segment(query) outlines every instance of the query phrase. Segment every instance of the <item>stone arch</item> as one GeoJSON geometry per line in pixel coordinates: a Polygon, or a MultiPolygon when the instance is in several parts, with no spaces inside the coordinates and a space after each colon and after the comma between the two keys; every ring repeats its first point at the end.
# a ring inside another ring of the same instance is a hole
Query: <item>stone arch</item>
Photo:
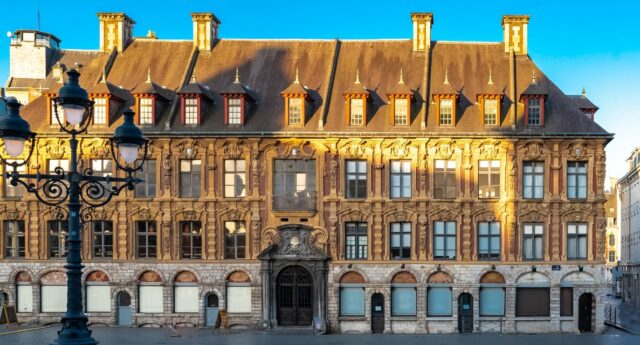
{"type": "Polygon", "coordinates": [[[392,275],[390,281],[390,283],[395,284],[417,284],[417,280],[415,274],[409,271],[403,270],[392,275]]]}
{"type": "Polygon", "coordinates": [[[248,276],[250,282],[254,282],[255,280],[253,274],[248,270],[244,268],[240,267],[235,267],[228,270],[224,273],[222,281],[224,282],[228,282],[230,276],[235,273],[239,272],[243,272],[244,274],[248,276]]]}
{"type": "Polygon", "coordinates": [[[50,267],[52,268],[47,268],[40,271],[35,275],[35,280],[34,278],[33,282],[40,282],[42,277],[50,273],[50,272],[54,272],[58,271],[61,272],[65,272],[65,269],[62,267],[50,267]]]}
{"type": "Polygon", "coordinates": [[[107,271],[100,269],[91,269],[84,272],[83,273],[81,280],[83,282],[92,281],[109,282],[112,280],[111,276],[107,271]],[[95,280],[90,280],[93,279],[95,280]]]}
{"type": "Polygon", "coordinates": [[[353,271],[348,271],[343,274],[340,278],[339,283],[342,284],[363,284],[366,282],[364,278],[359,272],[353,271]]]}
{"type": "Polygon", "coordinates": [[[174,284],[179,283],[197,283],[198,279],[196,275],[192,272],[187,270],[183,270],[173,276],[172,280],[171,280],[174,284]]]}
{"type": "Polygon", "coordinates": [[[148,272],[152,272],[156,274],[161,278],[161,282],[165,282],[166,281],[164,276],[161,271],[158,270],[154,268],[150,268],[146,267],[147,268],[138,269],[134,276],[135,278],[135,282],[138,283],[141,281],[142,275],[148,272]]]}
{"type": "Polygon", "coordinates": [[[177,277],[181,274],[187,272],[191,274],[195,277],[197,283],[202,281],[200,274],[196,271],[190,268],[184,267],[180,267],[174,271],[169,277],[168,282],[176,283],[175,282],[177,277]]]}
{"type": "Polygon", "coordinates": [[[112,290],[111,298],[112,304],[112,310],[117,312],[118,303],[117,299],[118,295],[122,292],[126,292],[130,296],[131,300],[131,307],[133,311],[138,310],[137,305],[137,295],[133,292],[135,291],[127,287],[118,287],[113,289],[112,290]]]}
{"type": "Polygon", "coordinates": [[[20,282],[32,282],[34,281],[33,276],[34,278],[34,274],[29,270],[25,268],[18,268],[11,272],[9,276],[8,282],[11,283],[17,283],[20,278],[20,282]]]}
{"type": "Polygon", "coordinates": [[[494,270],[486,272],[480,276],[479,283],[482,284],[505,284],[506,282],[505,277],[500,273],[494,270]]]}
{"type": "Polygon", "coordinates": [[[570,286],[579,285],[592,285],[597,283],[597,281],[593,275],[587,272],[581,271],[571,271],[566,274],[562,277],[560,281],[561,285],[566,287],[570,286]]]}
{"type": "Polygon", "coordinates": [[[519,275],[516,280],[516,284],[521,285],[544,285],[549,286],[551,282],[549,276],[544,274],[540,272],[526,272],[519,275]]]}
{"type": "Polygon", "coordinates": [[[451,276],[447,273],[443,271],[437,271],[435,272],[430,274],[427,279],[427,284],[453,284],[453,280],[451,276]]]}
{"type": "Polygon", "coordinates": [[[144,271],[138,275],[136,281],[139,283],[164,283],[164,279],[162,275],[160,275],[157,271],[153,270],[146,270],[144,271]]]}
{"type": "Polygon", "coordinates": [[[229,283],[251,283],[252,281],[250,276],[243,270],[237,270],[233,272],[232,272],[226,276],[225,281],[229,283]]]}
{"type": "Polygon", "coordinates": [[[38,283],[43,284],[66,284],[67,280],[67,276],[65,270],[56,269],[52,269],[40,274],[37,280],[38,283]]]}
{"type": "MultiPolygon", "coordinates": [[[[0,287],[0,294],[6,294],[7,299],[5,301],[6,304],[10,304],[10,301],[14,301],[14,305],[17,302],[13,293],[10,288],[0,287]]],[[[0,305],[0,310],[1,308],[1,303],[0,305]]]]}
{"type": "Polygon", "coordinates": [[[445,267],[439,267],[441,268],[433,267],[430,271],[425,271],[425,275],[423,276],[423,280],[421,281],[424,285],[428,283],[428,278],[432,275],[438,272],[442,272],[446,273],[451,279],[453,281],[451,282],[456,281],[456,277],[455,273],[445,267]]]}
{"type": "Polygon", "coordinates": [[[356,268],[351,268],[353,269],[344,269],[337,274],[335,276],[335,282],[339,282],[348,274],[352,273],[359,274],[363,280],[363,283],[369,283],[369,281],[368,277],[365,272],[361,270],[356,268]]]}

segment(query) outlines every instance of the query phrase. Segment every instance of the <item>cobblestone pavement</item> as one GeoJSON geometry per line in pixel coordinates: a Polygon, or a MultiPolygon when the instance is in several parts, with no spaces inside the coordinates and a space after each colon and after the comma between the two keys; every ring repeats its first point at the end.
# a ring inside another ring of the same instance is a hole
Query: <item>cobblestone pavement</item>
{"type": "MultiPolygon", "coordinates": [[[[164,329],[150,328],[122,328],[94,327],[94,337],[99,340],[101,345],[156,345],[171,344],[194,345],[301,345],[386,345],[392,342],[404,345],[481,345],[485,344],[498,345],[566,345],[570,344],[589,345],[635,345],[640,343],[640,336],[635,336],[609,327],[603,335],[584,334],[580,335],[576,334],[522,335],[507,335],[485,334],[463,335],[458,334],[444,335],[335,335],[315,336],[298,332],[294,334],[276,334],[269,332],[238,332],[213,334],[211,330],[179,329],[180,337],[166,337],[164,329]]],[[[56,336],[57,326],[43,329],[7,335],[0,335],[0,345],[50,345],[56,336]]]]}

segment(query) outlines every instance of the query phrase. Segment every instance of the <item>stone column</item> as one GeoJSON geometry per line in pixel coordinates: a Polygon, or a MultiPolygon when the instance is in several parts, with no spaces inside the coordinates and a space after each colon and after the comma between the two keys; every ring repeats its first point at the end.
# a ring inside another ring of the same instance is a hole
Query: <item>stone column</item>
{"type": "Polygon", "coordinates": [[[267,261],[263,261],[261,264],[260,274],[262,283],[261,287],[262,291],[262,308],[261,319],[259,327],[262,329],[273,328],[270,306],[272,299],[270,295],[271,285],[271,278],[272,272],[271,263],[267,261]]]}

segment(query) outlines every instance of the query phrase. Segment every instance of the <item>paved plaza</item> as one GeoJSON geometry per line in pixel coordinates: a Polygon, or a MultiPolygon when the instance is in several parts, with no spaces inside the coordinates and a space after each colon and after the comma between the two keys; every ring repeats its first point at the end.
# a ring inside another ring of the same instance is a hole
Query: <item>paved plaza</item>
{"type": "MultiPolygon", "coordinates": [[[[336,345],[387,345],[391,343],[406,345],[422,344],[437,345],[480,345],[484,344],[499,345],[510,345],[514,344],[523,345],[566,345],[570,344],[591,345],[601,345],[605,344],[620,345],[634,345],[640,343],[640,336],[635,336],[609,327],[604,334],[566,334],[526,335],[477,334],[463,335],[458,334],[426,335],[333,335],[315,336],[305,331],[297,331],[285,334],[269,332],[241,331],[214,334],[210,329],[198,330],[191,328],[178,329],[180,337],[171,337],[167,335],[164,329],[154,328],[128,328],[94,327],[94,337],[103,345],[177,344],[188,345],[203,345],[207,344],[226,345],[336,345]]],[[[0,345],[49,345],[55,338],[57,327],[49,327],[44,329],[5,335],[0,335],[0,345]]]]}

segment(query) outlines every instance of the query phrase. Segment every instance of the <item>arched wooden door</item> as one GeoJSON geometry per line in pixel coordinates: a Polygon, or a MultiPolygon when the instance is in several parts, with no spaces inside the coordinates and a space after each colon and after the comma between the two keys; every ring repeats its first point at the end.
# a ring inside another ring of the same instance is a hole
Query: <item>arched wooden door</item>
{"type": "Polygon", "coordinates": [[[276,299],[277,297],[277,313],[278,325],[283,326],[311,326],[313,318],[313,279],[310,273],[305,269],[299,266],[289,266],[280,273],[277,278],[276,299]]]}
{"type": "Polygon", "coordinates": [[[585,293],[580,296],[579,301],[579,330],[582,332],[592,332],[592,313],[593,299],[593,295],[589,293],[585,293]]]}

